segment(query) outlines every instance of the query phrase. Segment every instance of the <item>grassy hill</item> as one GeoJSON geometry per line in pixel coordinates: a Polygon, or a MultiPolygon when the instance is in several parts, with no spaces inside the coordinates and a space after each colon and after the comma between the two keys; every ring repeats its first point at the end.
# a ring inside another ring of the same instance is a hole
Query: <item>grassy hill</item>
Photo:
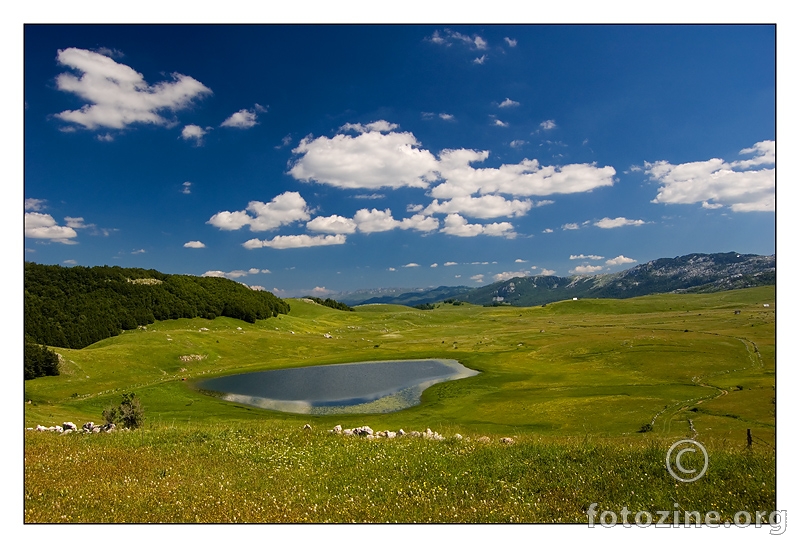
{"type": "Polygon", "coordinates": [[[366,305],[348,313],[301,300],[290,300],[291,312],[251,324],[230,318],[167,320],[77,349],[55,348],[63,358],[62,375],[25,381],[25,426],[99,421],[104,407],[119,402],[122,393],[135,392],[145,408],[146,424],[138,431],[91,435],[27,432],[25,438],[25,522],[122,521],[282,522],[327,521],[585,522],[588,502],[600,502],[600,509],[671,510],[675,501],[687,510],[717,510],[730,519],[737,510],[773,510],[775,503],[775,287],[761,287],[712,294],[658,295],[622,300],[588,299],[527,308],[446,305],[426,311],[395,305],[366,305]],[[191,387],[197,378],[265,369],[400,358],[454,358],[481,375],[435,385],[424,392],[421,405],[390,414],[335,416],[294,415],[248,407],[199,393],[191,387]],[[694,436],[708,448],[712,461],[707,478],[691,484],[678,484],[665,472],[664,454],[672,442],[694,436]],[[369,442],[325,433],[336,424],[351,427],[367,424],[376,430],[437,430],[449,439],[443,442],[409,438],[369,442]],[[757,445],[745,450],[746,429],[751,429],[757,445]],[[501,445],[500,436],[514,437],[514,445],[501,445]],[[203,359],[182,361],[189,354],[203,359]]]}

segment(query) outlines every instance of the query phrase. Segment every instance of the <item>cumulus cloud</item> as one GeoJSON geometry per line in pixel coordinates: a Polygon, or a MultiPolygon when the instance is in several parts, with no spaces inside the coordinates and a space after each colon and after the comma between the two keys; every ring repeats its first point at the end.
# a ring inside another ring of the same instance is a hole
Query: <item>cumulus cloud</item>
{"type": "Polygon", "coordinates": [[[478,235],[499,236],[505,237],[511,239],[517,236],[511,223],[506,222],[498,223],[493,223],[484,225],[480,224],[469,224],[465,218],[455,212],[446,216],[444,223],[444,227],[441,232],[452,235],[462,237],[473,237],[478,235]]]}
{"type": "Polygon", "coordinates": [[[188,248],[197,249],[201,249],[206,247],[205,244],[200,241],[189,241],[184,244],[183,247],[188,248]]]}
{"type": "Polygon", "coordinates": [[[243,109],[234,113],[224,120],[220,125],[220,127],[228,127],[242,129],[247,129],[253,127],[257,124],[257,116],[255,112],[250,110],[243,109]]]}
{"type": "Polygon", "coordinates": [[[277,236],[270,240],[251,239],[242,244],[246,249],[254,249],[266,247],[277,249],[284,249],[336,245],[340,245],[346,243],[346,236],[341,234],[311,236],[304,234],[299,235],[277,236]]]}
{"type": "Polygon", "coordinates": [[[500,127],[509,127],[509,123],[505,122],[502,121],[496,118],[493,118],[493,125],[500,127]]]}
{"type": "Polygon", "coordinates": [[[517,217],[525,215],[533,206],[531,200],[509,200],[497,195],[486,195],[478,197],[466,196],[458,196],[442,203],[435,199],[423,212],[427,214],[442,213],[462,213],[470,217],[484,219],[500,217],[517,217]]]}
{"type": "Polygon", "coordinates": [[[334,234],[351,234],[355,232],[358,225],[354,220],[337,215],[333,215],[328,217],[316,217],[305,225],[310,231],[334,234]]]}
{"type": "Polygon", "coordinates": [[[521,196],[544,196],[558,193],[566,194],[590,191],[596,188],[613,185],[616,172],[613,167],[608,166],[600,168],[593,164],[571,164],[563,166],[541,166],[537,159],[530,160],[526,159],[518,164],[504,164],[497,168],[474,168],[471,164],[485,161],[489,156],[489,151],[479,151],[467,149],[446,149],[440,153],[438,170],[445,181],[431,189],[431,195],[436,198],[450,198],[478,193],[484,194],[499,193],[521,196]]]}
{"type": "Polygon", "coordinates": [[[486,56],[485,54],[480,57],[473,59],[473,63],[481,65],[484,64],[487,58],[487,54],[486,56]]]}
{"type": "Polygon", "coordinates": [[[373,193],[371,194],[359,194],[354,196],[354,198],[359,199],[375,200],[376,199],[386,199],[386,194],[373,193]]]}
{"type": "Polygon", "coordinates": [[[527,260],[523,260],[518,258],[518,259],[515,260],[515,263],[523,263],[527,262],[527,260]]]}
{"type": "Polygon", "coordinates": [[[46,200],[40,199],[31,198],[27,198],[24,202],[24,207],[25,211],[40,211],[46,208],[45,204],[46,200]]]}
{"type": "Polygon", "coordinates": [[[459,264],[456,262],[451,262],[449,261],[444,263],[444,266],[454,266],[459,264]]]}
{"type": "Polygon", "coordinates": [[[478,275],[471,276],[470,279],[478,283],[483,283],[484,279],[484,275],[482,274],[476,274],[478,275]]]}
{"type": "Polygon", "coordinates": [[[552,120],[547,120],[540,123],[540,127],[544,130],[549,130],[553,129],[557,126],[556,125],[555,121],[551,119],[552,120]]]}
{"type": "Polygon", "coordinates": [[[553,233],[553,229],[547,228],[543,230],[542,233],[553,233]]]}
{"type": "Polygon", "coordinates": [[[601,260],[605,257],[597,255],[588,255],[580,254],[578,255],[570,255],[569,259],[572,260],[601,260]]]}
{"type": "Polygon", "coordinates": [[[507,98],[499,104],[499,107],[502,108],[515,107],[520,105],[520,103],[509,98],[507,98]]]}
{"type": "Polygon", "coordinates": [[[181,138],[185,140],[195,140],[196,144],[201,144],[203,138],[207,133],[207,131],[201,127],[193,124],[189,124],[184,127],[181,133],[181,138]]]}
{"type": "Polygon", "coordinates": [[[56,89],[74,94],[88,102],[78,110],[68,110],[54,115],[59,119],[91,129],[101,127],[121,129],[136,123],[147,123],[167,126],[170,122],[159,114],[163,110],[176,111],[189,107],[195,99],[211,93],[210,89],[194,78],[177,73],[171,73],[172,80],[151,85],[146,82],[141,74],[128,66],[117,62],[105,55],[78,48],[69,48],[58,51],[57,62],[75,70],[80,76],[70,73],[62,73],[56,77],[56,89]]]}
{"type": "Polygon", "coordinates": [[[356,136],[341,134],[332,137],[304,138],[293,151],[297,156],[288,173],[302,182],[317,182],[341,188],[364,188],[368,189],[409,187],[427,188],[433,183],[442,181],[430,190],[434,198],[445,199],[476,194],[509,194],[515,196],[540,196],[586,192],[600,187],[613,185],[616,172],[611,166],[599,167],[593,164],[571,164],[563,166],[541,166],[539,161],[526,159],[517,164],[504,164],[496,168],[476,168],[471,165],[488,159],[490,152],[467,149],[445,149],[440,152],[438,159],[429,151],[423,148],[411,132],[394,132],[395,125],[382,120],[371,124],[350,124],[346,125],[361,132],[356,136]]]}
{"type": "Polygon", "coordinates": [[[412,215],[412,217],[401,220],[394,219],[390,209],[381,210],[373,209],[362,209],[357,211],[353,219],[359,231],[364,233],[383,232],[392,230],[396,228],[405,230],[410,229],[422,232],[430,232],[438,229],[439,225],[439,220],[432,217],[421,214],[412,215]]]}
{"type": "Polygon", "coordinates": [[[620,264],[636,263],[637,261],[633,259],[622,256],[624,255],[620,255],[612,259],[606,260],[606,265],[613,266],[622,265],[620,264]]]}
{"type": "Polygon", "coordinates": [[[606,217],[594,223],[594,225],[600,228],[607,229],[616,228],[624,226],[639,226],[646,223],[642,220],[633,220],[622,217],[618,217],[613,219],[606,217]]]}
{"type": "Polygon", "coordinates": [[[445,113],[440,113],[439,116],[442,120],[449,121],[450,121],[454,120],[455,116],[451,114],[445,113]]]}
{"type": "Polygon", "coordinates": [[[514,140],[509,143],[510,147],[514,148],[518,148],[523,146],[528,143],[527,141],[523,140],[514,140]]]}
{"type": "Polygon", "coordinates": [[[765,167],[775,165],[775,141],[767,140],[741,150],[739,155],[753,155],[752,158],[730,162],[717,158],[709,160],[673,165],[666,161],[645,164],[645,171],[651,179],[662,184],[653,203],[682,204],[702,203],[704,208],[711,209],[721,205],[737,212],[768,211],[775,211],[775,167],[765,167]]]}
{"type": "Polygon", "coordinates": [[[342,131],[355,131],[359,133],[375,132],[386,133],[398,128],[398,124],[391,123],[384,120],[379,120],[368,124],[352,123],[346,123],[341,128],[342,131]]]}
{"type": "Polygon", "coordinates": [[[310,219],[310,211],[305,201],[298,192],[285,192],[273,198],[271,202],[267,203],[256,201],[251,201],[245,211],[224,211],[220,212],[211,217],[207,223],[223,230],[237,230],[249,224],[251,232],[271,230],[296,221],[306,221],[310,219]]]}
{"type": "MultiPolygon", "coordinates": [[[[434,173],[437,163],[433,154],[421,148],[413,134],[406,132],[385,133],[374,128],[354,136],[339,134],[333,137],[304,138],[292,152],[300,156],[288,171],[297,180],[305,182],[315,181],[341,188],[366,188],[370,189],[407,187],[426,188],[436,178],[434,173]]],[[[363,127],[378,125],[384,129],[394,125],[384,121],[378,121],[363,127]]]]}
{"type": "Polygon", "coordinates": [[[60,243],[69,244],[77,243],[72,239],[77,237],[77,233],[73,227],[67,226],[60,226],[51,215],[35,212],[25,213],[24,219],[25,231],[25,237],[42,240],[47,240],[60,243]]]}
{"type": "Polygon", "coordinates": [[[505,37],[504,39],[506,43],[507,43],[509,47],[516,47],[518,42],[516,39],[512,39],[508,37],[505,37]]]}
{"type": "MultiPolygon", "coordinates": [[[[219,270],[213,270],[207,271],[201,276],[206,277],[222,277],[230,279],[236,279],[240,278],[245,277],[249,274],[258,274],[260,269],[252,268],[246,271],[244,270],[234,270],[227,272],[219,270]]],[[[255,289],[259,288],[263,291],[263,287],[259,286],[252,286],[251,289],[255,289]]]]}
{"type": "Polygon", "coordinates": [[[564,230],[577,230],[581,227],[576,223],[567,223],[560,227],[564,230]]]}
{"type": "Polygon", "coordinates": [[[181,192],[184,194],[191,194],[191,189],[192,183],[187,181],[182,184],[182,188],[181,192]]]}
{"type": "Polygon", "coordinates": [[[522,277],[526,277],[530,275],[530,270],[524,271],[515,271],[505,272],[499,273],[494,275],[493,278],[495,282],[508,280],[514,278],[522,277]]]}
{"type": "Polygon", "coordinates": [[[412,268],[419,267],[420,265],[416,263],[412,262],[405,265],[402,265],[403,268],[412,268]]]}
{"type": "Polygon", "coordinates": [[[603,268],[602,266],[586,265],[580,265],[569,271],[572,274],[582,275],[587,274],[591,274],[598,271],[602,270],[603,268]]]}
{"type": "Polygon", "coordinates": [[[544,268],[543,267],[540,275],[545,276],[552,276],[556,274],[556,272],[557,271],[544,268]]]}
{"type": "Polygon", "coordinates": [[[436,268],[438,267],[438,263],[432,263],[430,266],[430,268],[436,268]]]}

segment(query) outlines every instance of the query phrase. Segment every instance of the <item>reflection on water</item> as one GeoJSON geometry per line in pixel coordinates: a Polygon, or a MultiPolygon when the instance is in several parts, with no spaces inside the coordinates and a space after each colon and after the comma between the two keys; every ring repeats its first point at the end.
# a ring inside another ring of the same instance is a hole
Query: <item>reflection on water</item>
{"type": "Polygon", "coordinates": [[[208,379],[198,383],[197,388],[215,393],[223,399],[263,408],[303,414],[363,413],[384,413],[400,410],[420,403],[420,396],[425,389],[436,383],[474,376],[479,373],[465,367],[455,360],[426,359],[422,360],[378,361],[272,370],[208,379]]]}

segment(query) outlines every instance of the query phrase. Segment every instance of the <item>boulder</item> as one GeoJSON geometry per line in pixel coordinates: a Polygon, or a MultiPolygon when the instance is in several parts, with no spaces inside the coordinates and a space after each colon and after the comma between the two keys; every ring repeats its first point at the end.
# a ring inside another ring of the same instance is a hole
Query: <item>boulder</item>
{"type": "Polygon", "coordinates": [[[48,428],[41,425],[37,425],[36,430],[37,431],[48,431],[48,428]]]}
{"type": "Polygon", "coordinates": [[[483,443],[490,443],[491,441],[492,440],[488,437],[486,436],[482,436],[478,438],[477,441],[483,443]]]}
{"type": "Polygon", "coordinates": [[[93,422],[91,421],[86,423],[85,423],[82,428],[86,431],[91,431],[93,430],[95,426],[93,422]]]}
{"type": "Polygon", "coordinates": [[[353,436],[354,434],[353,430],[351,429],[345,429],[341,432],[346,436],[353,436]]]}
{"type": "Polygon", "coordinates": [[[398,430],[397,434],[398,436],[402,436],[406,434],[406,433],[402,428],[398,430]]]}
{"type": "Polygon", "coordinates": [[[68,431],[77,430],[77,428],[75,424],[71,422],[64,422],[62,427],[64,431],[68,431]]]}
{"type": "Polygon", "coordinates": [[[333,428],[332,432],[337,434],[341,434],[343,429],[341,425],[337,425],[333,428]]]}
{"type": "Polygon", "coordinates": [[[457,433],[454,435],[454,439],[459,440],[459,441],[463,439],[463,437],[459,434],[457,433]]]}
{"type": "Polygon", "coordinates": [[[513,438],[509,437],[504,437],[500,439],[500,441],[501,443],[510,445],[511,444],[515,443],[515,441],[513,438]]]}
{"type": "Polygon", "coordinates": [[[388,431],[386,432],[386,436],[388,439],[392,439],[395,438],[397,435],[397,433],[392,431],[388,431]]]}
{"type": "Polygon", "coordinates": [[[311,430],[312,428],[313,427],[309,424],[305,424],[303,427],[303,430],[311,430]]]}

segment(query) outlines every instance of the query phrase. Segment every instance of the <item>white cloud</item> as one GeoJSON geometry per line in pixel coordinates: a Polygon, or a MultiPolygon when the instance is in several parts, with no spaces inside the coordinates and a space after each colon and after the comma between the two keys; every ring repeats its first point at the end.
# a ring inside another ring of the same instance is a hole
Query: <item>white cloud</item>
{"type": "Polygon", "coordinates": [[[342,131],[355,131],[358,133],[377,132],[382,133],[388,133],[399,127],[397,124],[391,123],[384,120],[379,120],[368,124],[352,123],[346,123],[341,128],[342,131]]]}
{"type": "Polygon", "coordinates": [[[439,220],[422,214],[413,215],[412,217],[401,220],[394,219],[390,209],[380,210],[372,208],[371,210],[365,209],[358,210],[353,219],[357,226],[359,231],[364,233],[383,232],[392,230],[396,228],[404,230],[411,229],[422,232],[429,232],[439,229],[439,220]]]}
{"type": "Polygon", "coordinates": [[[25,231],[25,237],[29,238],[54,241],[59,243],[70,244],[77,243],[71,239],[78,237],[74,228],[67,226],[59,226],[55,220],[51,215],[33,212],[30,213],[25,213],[24,219],[25,231]]]}
{"type": "Polygon", "coordinates": [[[528,262],[527,260],[517,259],[516,258],[515,263],[523,263],[528,262]]]}
{"type": "Polygon", "coordinates": [[[455,43],[461,43],[473,49],[484,50],[489,46],[485,39],[478,35],[469,36],[446,28],[441,34],[437,29],[427,40],[440,45],[449,46],[455,43]]]}
{"type": "Polygon", "coordinates": [[[553,233],[553,229],[547,228],[543,230],[542,233],[553,233]]]}
{"type": "Polygon", "coordinates": [[[229,127],[243,129],[248,129],[255,126],[257,123],[257,115],[255,111],[246,109],[243,109],[231,115],[220,124],[221,127],[229,127]]]}
{"type": "Polygon", "coordinates": [[[516,47],[518,42],[516,39],[512,39],[508,37],[505,37],[504,39],[506,43],[507,43],[509,47],[516,47]]]}
{"type": "Polygon", "coordinates": [[[494,118],[493,121],[493,125],[500,127],[509,127],[509,123],[501,121],[501,120],[494,118]]]}
{"type": "Polygon", "coordinates": [[[577,230],[581,227],[576,223],[567,223],[560,227],[564,230],[577,230]]]}
{"type": "Polygon", "coordinates": [[[455,212],[446,216],[444,223],[445,225],[441,232],[452,235],[462,237],[473,237],[478,235],[499,236],[505,237],[510,239],[517,237],[512,224],[507,222],[486,224],[487,225],[475,224],[469,224],[465,218],[455,212]]]}
{"type": "MultiPolygon", "coordinates": [[[[425,188],[435,179],[436,159],[429,151],[419,148],[419,144],[413,134],[406,132],[394,132],[385,134],[374,129],[354,136],[339,134],[333,137],[304,138],[292,152],[300,155],[288,172],[296,179],[305,182],[315,181],[341,188],[367,188],[371,189],[408,187],[425,188]]],[[[378,121],[365,127],[378,124],[382,127],[395,126],[384,121],[378,121]]]]}
{"type": "Polygon", "coordinates": [[[502,108],[515,107],[520,105],[520,103],[509,98],[507,98],[499,104],[499,107],[502,108]]]}
{"type": "Polygon", "coordinates": [[[455,116],[451,114],[445,113],[440,113],[439,116],[442,120],[449,121],[450,121],[454,120],[455,116]]]}
{"type": "Polygon", "coordinates": [[[261,271],[259,271],[263,274],[271,274],[271,271],[268,269],[261,269],[261,271]]]}
{"type": "Polygon", "coordinates": [[[441,203],[435,199],[423,212],[427,214],[442,213],[461,213],[473,218],[487,219],[501,217],[517,217],[525,215],[533,206],[531,200],[509,200],[497,195],[486,195],[478,197],[466,196],[459,196],[441,203]]]}
{"type": "Polygon", "coordinates": [[[606,265],[613,266],[622,265],[620,264],[636,263],[637,261],[633,259],[622,256],[624,255],[620,255],[612,259],[606,260],[606,265]]]}
{"type": "Polygon", "coordinates": [[[509,143],[510,147],[514,148],[518,148],[523,146],[528,143],[527,141],[523,140],[514,140],[509,143]]]}
{"type": "Polygon", "coordinates": [[[182,191],[180,191],[184,194],[191,194],[191,189],[192,183],[187,181],[182,184],[182,191]]]}
{"type": "Polygon", "coordinates": [[[386,194],[373,193],[371,194],[363,194],[355,195],[354,198],[359,199],[366,199],[370,200],[379,199],[386,199],[386,194]]]}
{"type": "Polygon", "coordinates": [[[552,276],[556,274],[556,272],[557,271],[544,268],[543,267],[541,274],[539,275],[546,276],[552,276]]]}
{"type": "Polygon", "coordinates": [[[249,274],[255,275],[260,273],[260,269],[256,268],[251,268],[246,272],[249,274]]]}
{"type": "Polygon", "coordinates": [[[86,225],[83,217],[70,217],[68,216],[63,219],[66,221],[66,226],[70,228],[76,229],[80,229],[94,227],[94,225],[86,225]]]}
{"type": "Polygon", "coordinates": [[[114,136],[109,133],[105,133],[107,134],[98,134],[96,137],[97,140],[101,142],[110,142],[114,141],[114,136]]]}
{"type": "Polygon", "coordinates": [[[256,285],[247,286],[254,291],[266,291],[266,289],[264,286],[256,285]]]}
{"type": "Polygon", "coordinates": [[[478,275],[471,276],[470,279],[478,283],[483,283],[484,279],[483,281],[484,275],[482,274],[476,274],[478,275]]]}
{"type": "Polygon", "coordinates": [[[316,217],[306,224],[307,229],[316,232],[335,234],[351,234],[355,232],[357,227],[357,223],[351,219],[337,215],[333,215],[328,217],[316,217]]]}
{"type": "Polygon", "coordinates": [[[436,268],[438,267],[438,263],[432,263],[430,266],[430,268],[436,268]]]}
{"type": "Polygon", "coordinates": [[[547,120],[540,123],[540,127],[544,130],[548,130],[552,129],[556,127],[556,125],[555,121],[551,119],[552,120],[547,120]]]}
{"type": "Polygon", "coordinates": [[[526,270],[527,271],[516,271],[504,272],[493,275],[494,282],[508,280],[513,278],[522,277],[526,277],[530,275],[530,271],[526,270]]]}
{"type": "Polygon", "coordinates": [[[208,132],[201,127],[193,124],[189,124],[184,127],[181,133],[181,138],[187,140],[194,139],[198,145],[199,144],[202,143],[202,139],[206,134],[208,132]]]}
{"type": "Polygon", "coordinates": [[[200,241],[189,241],[184,244],[183,247],[188,248],[197,249],[201,249],[206,247],[205,244],[200,241]]]}
{"type": "Polygon", "coordinates": [[[71,265],[76,265],[77,263],[77,261],[72,259],[68,259],[63,261],[62,264],[71,265]]]}
{"type": "Polygon", "coordinates": [[[359,231],[364,233],[383,232],[392,230],[398,227],[400,223],[394,219],[390,209],[383,210],[383,211],[374,208],[370,210],[366,209],[358,210],[353,219],[357,225],[359,231]]]}
{"type": "Polygon", "coordinates": [[[390,267],[389,266],[388,271],[392,272],[396,271],[396,268],[392,267],[390,267]]]}
{"type": "Polygon", "coordinates": [[[119,63],[107,56],[87,50],[75,48],[58,50],[57,61],[81,73],[80,78],[71,73],[62,73],[56,77],[56,89],[75,94],[87,102],[80,110],[66,111],[54,115],[64,121],[81,125],[88,129],[103,127],[121,129],[135,123],[148,123],[158,125],[166,125],[170,123],[158,113],[164,110],[177,111],[190,106],[193,100],[207,94],[211,94],[211,90],[195,79],[178,73],[171,73],[172,80],[149,85],[140,74],[130,67],[119,63]]]}
{"type": "Polygon", "coordinates": [[[645,171],[651,179],[662,184],[653,203],[684,204],[703,203],[705,208],[710,209],[720,204],[738,212],[767,211],[775,211],[775,168],[765,168],[775,164],[775,141],[768,140],[757,143],[752,147],[740,150],[741,155],[755,155],[751,159],[729,162],[716,158],[709,160],[673,165],[666,161],[645,164],[645,171]]]}
{"type": "Polygon", "coordinates": [[[622,217],[618,217],[614,219],[606,217],[594,223],[594,225],[600,228],[607,229],[616,228],[624,226],[639,226],[646,223],[642,220],[633,220],[622,217]]]}
{"type": "Polygon", "coordinates": [[[24,207],[25,211],[40,211],[46,208],[45,204],[46,200],[40,199],[31,198],[27,198],[24,202],[24,207]]]}
{"type": "Polygon", "coordinates": [[[485,161],[489,156],[489,151],[480,151],[465,149],[446,149],[440,153],[438,170],[445,181],[431,189],[431,196],[438,198],[450,198],[469,195],[478,192],[482,194],[499,193],[521,196],[560,194],[566,194],[590,191],[596,188],[613,185],[615,172],[614,168],[609,166],[599,168],[593,164],[571,164],[563,166],[541,166],[537,160],[524,160],[518,164],[504,164],[497,168],[474,168],[469,164],[485,161]]]}
{"type": "Polygon", "coordinates": [[[473,62],[474,64],[478,64],[480,65],[484,64],[487,58],[487,54],[486,56],[485,54],[480,57],[474,59],[473,62]]]}
{"type": "Polygon", "coordinates": [[[316,236],[303,235],[276,236],[271,240],[265,240],[251,239],[241,245],[247,249],[254,249],[266,247],[282,249],[312,247],[334,245],[340,245],[346,243],[346,236],[341,234],[334,235],[316,236]]]}
{"type": "Polygon", "coordinates": [[[134,250],[130,253],[133,254],[142,254],[146,253],[146,250],[144,249],[137,249],[139,250],[134,250]]]}
{"type": "Polygon", "coordinates": [[[456,262],[446,262],[445,261],[444,266],[454,266],[459,264],[456,262]]]}
{"type": "Polygon", "coordinates": [[[602,270],[603,268],[602,266],[584,265],[580,265],[569,271],[572,274],[576,274],[580,275],[589,274],[602,270]]]}
{"type": "Polygon", "coordinates": [[[251,201],[245,210],[232,212],[226,211],[220,212],[211,217],[207,223],[223,230],[237,230],[249,224],[251,232],[271,230],[296,221],[306,221],[310,219],[310,211],[305,201],[298,192],[285,192],[273,198],[271,202],[267,203],[256,201],[251,201]],[[252,213],[254,216],[249,215],[248,212],[252,213]]]}
{"type": "Polygon", "coordinates": [[[287,135],[283,137],[281,141],[281,145],[278,145],[273,148],[277,149],[280,149],[289,145],[290,145],[293,139],[291,135],[292,134],[287,134],[287,135]]]}
{"type": "Polygon", "coordinates": [[[581,254],[579,255],[570,255],[569,259],[572,260],[601,260],[605,257],[597,255],[587,255],[581,254]]]}
{"type": "Polygon", "coordinates": [[[405,265],[402,265],[403,268],[412,268],[419,267],[420,265],[416,263],[412,262],[405,265]]]}
{"type": "MultiPolygon", "coordinates": [[[[246,271],[244,270],[235,270],[227,272],[219,270],[213,270],[205,272],[202,276],[205,277],[222,277],[230,279],[236,279],[240,278],[245,277],[249,274],[257,274],[260,270],[253,268],[246,271]]],[[[252,289],[259,288],[264,291],[263,287],[258,286],[254,286],[250,288],[252,289]]]]}

